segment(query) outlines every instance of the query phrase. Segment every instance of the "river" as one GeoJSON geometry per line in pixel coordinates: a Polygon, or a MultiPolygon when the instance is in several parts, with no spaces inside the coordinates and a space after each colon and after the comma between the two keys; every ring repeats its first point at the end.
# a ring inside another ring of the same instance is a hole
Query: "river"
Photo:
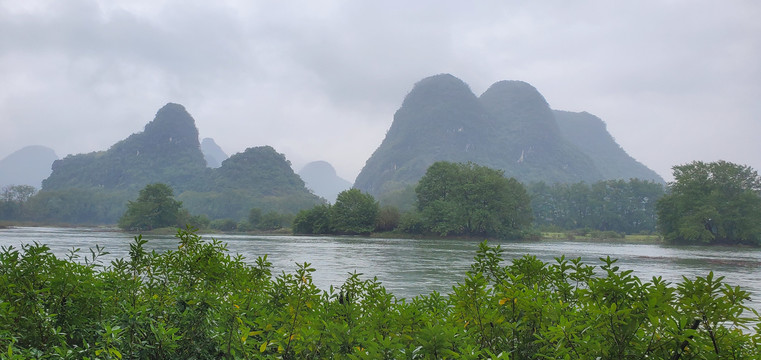
{"type": "MultiPolygon", "coordinates": [[[[250,263],[265,253],[273,264],[273,274],[295,271],[297,263],[310,262],[315,269],[313,283],[325,290],[331,285],[340,286],[351,272],[363,273],[362,278],[377,277],[389,291],[399,297],[409,298],[434,291],[445,294],[450,292],[453,285],[463,280],[478,247],[477,241],[431,239],[427,240],[389,239],[326,236],[320,237],[241,235],[216,234],[212,237],[227,243],[229,252],[243,254],[250,263]]],[[[751,301],[747,304],[761,312],[761,249],[737,247],[710,247],[612,243],[552,240],[528,242],[490,242],[502,246],[506,259],[532,254],[547,262],[563,254],[568,258],[581,257],[587,264],[600,265],[599,258],[607,256],[618,259],[618,264],[622,270],[630,269],[644,281],[657,275],[675,284],[684,276],[690,278],[705,276],[712,270],[717,276],[724,276],[727,283],[740,286],[751,293],[751,301]]],[[[43,242],[58,256],[64,256],[73,248],[80,248],[82,256],[91,254],[88,250],[98,244],[111,254],[102,258],[105,264],[116,258],[126,258],[133,235],[107,229],[89,228],[66,228],[22,227],[0,230],[0,246],[18,248],[22,243],[43,242]]],[[[177,241],[172,235],[160,236],[144,236],[148,240],[147,248],[159,251],[177,248],[177,241]]],[[[202,235],[208,239],[213,235],[202,235]]]]}

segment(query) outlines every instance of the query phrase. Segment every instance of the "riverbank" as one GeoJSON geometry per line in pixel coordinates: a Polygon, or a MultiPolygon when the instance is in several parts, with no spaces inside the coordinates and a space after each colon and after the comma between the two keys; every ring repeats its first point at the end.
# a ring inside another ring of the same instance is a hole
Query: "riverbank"
{"type": "MultiPolygon", "coordinates": [[[[514,240],[512,241],[574,241],[604,243],[649,244],[666,244],[660,235],[652,234],[630,234],[626,235],[609,232],[590,231],[586,232],[574,231],[567,231],[563,232],[538,232],[526,238],[514,240]]],[[[168,227],[142,231],[131,232],[120,229],[114,225],[107,225],[57,224],[33,222],[17,222],[1,221],[0,229],[7,229],[17,227],[45,227],[68,228],[94,228],[137,235],[141,234],[158,236],[163,235],[175,235],[178,229],[174,227],[168,227]]],[[[435,234],[413,234],[392,231],[388,232],[378,232],[357,236],[382,239],[432,240],[439,239],[473,241],[502,241],[502,239],[479,236],[447,236],[443,237],[435,234]]],[[[288,228],[266,231],[224,231],[208,228],[197,230],[201,233],[211,235],[230,235],[293,236],[292,230],[288,228]]],[[[300,235],[296,236],[310,236],[308,235],[300,235]]]]}
{"type": "Polygon", "coordinates": [[[550,241],[554,240],[565,241],[577,241],[601,243],[616,243],[639,244],[649,244],[656,245],[665,244],[662,236],[653,234],[632,234],[622,235],[622,237],[610,237],[590,235],[575,235],[571,233],[557,232],[543,232],[540,239],[550,241]]]}
{"type": "MultiPolygon", "coordinates": [[[[8,306],[0,321],[10,340],[0,343],[13,358],[28,358],[65,353],[77,358],[94,358],[109,354],[125,354],[125,359],[158,355],[164,358],[322,358],[349,357],[362,358],[403,357],[414,352],[422,358],[458,357],[495,358],[504,351],[553,358],[598,358],[603,348],[617,351],[609,358],[676,358],[683,349],[715,349],[749,359],[759,357],[759,316],[748,315],[746,306],[756,294],[749,290],[723,286],[740,280],[722,271],[720,279],[680,269],[672,276],[657,277],[647,271],[662,270],[689,257],[689,252],[668,255],[675,250],[646,245],[613,246],[562,242],[502,243],[502,249],[455,240],[411,241],[346,237],[309,239],[292,236],[262,239],[223,235],[215,242],[209,242],[192,233],[180,232],[179,239],[157,238],[128,242],[123,233],[103,233],[104,239],[66,229],[42,229],[41,237],[66,249],[104,241],[123,248],[115,254],[122,265],[95,269],[95,264],[60,257],[55,245],[7,257],[1,264],[0,299],[20,306],[8,306]],[[418,294],[403,295],[394,280],[409,284],[418,294]],[[245,252],[270,256],[247,262],[250,257],[228,255],[245,252]],[[581,337],[563,338],[564,329],[585,335],[581,337]],[[338,274],[334,281],[323,282],[326,271],[338,274]],[[605,292],[618,295],[614,298],[588,296],[605,292]],[[694,324],[689,337],[683,335],[685,324],[694,324]],[[607,276],[597,276],[591,267],[607,270],[607,276]],[[430,285],[440,285],[440,290],[419,292],[430,285]],[[576,263],[562,255],[583,257],[576,263]],[[632,325],[609,327],[610,321],[632,325]],[[722,293],[704,290],[721,287],[722,293]],[[711,325],[708,329],[694,318],[711,325]],[[635,335],[631,328],[643,329],[635,335]]],[[[697,254],[695,265],[705,266],[705,254],[697,254]]]]}

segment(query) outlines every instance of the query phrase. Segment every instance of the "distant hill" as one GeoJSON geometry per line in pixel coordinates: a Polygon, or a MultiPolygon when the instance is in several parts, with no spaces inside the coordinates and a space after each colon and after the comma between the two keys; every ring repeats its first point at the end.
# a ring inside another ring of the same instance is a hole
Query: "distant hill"
{"type": "Polygon", "coordinates": [[[329,163],[325,161],[315,161],[307,164],[299,171],[299,174],[306,184],[307,188],[311,189],[315,194],[327,200],[331,203],[334,203],[338,194],[343,191],[352,188],[352,183],[338,176],[333,166],[329,163]]]}
{"type": "Polygon", "coordinates": [[[572,112],[555,110],[554,113],[562,135],[591,158],[605,179],[624,179],[635,178],[662,183],[666,183],[661,176],[627,154],[609,133],[606,128],[606,124],[599,118],[586,112],[572,112]]]}
{"type": "Polygon", "coordinates": [[[443,160],[462,162],[471,161],[482,163],[487,160],[483,140],[489,136],[491,122],[476,97],[465,83],[449,74],[434,76],[421,80],[405,98],[401,108],[394,114],[394,120],[383,141],[369,159],[355,180],[354,187],[376,196],[401,189],[419,180],[430,165],[436,161],[443,160]]]}
{"type": "Polygon", "coordinates": [[[220,167],[222,162],[228,158],[228,156],[215,142],[212,138],[204,138],[201,142],[200,146],[208,167],[212,168],[216,168],[220,167]]]}
{"type": "Polygon", "coordinates": [[[532,86],[522,81],[500,81],[488,88],[479,99],[488,116],[494,123],[494,129],[483,145],[489,149],[486,163],[495,168],[504,170],[506,175],[525,183],[542,181],[554,183],[561,182],[592,182],[602,179],[601,174],[589,157],[563,137],[558,127],[553,113],[544,97],[532,86]]]}
{"type": "Polygon", "coordinates": [[[53,149],[44,146],[35,145],[28,146],[16,151],[0,160],[0,189],[6,186],[13,185],[30,185],[40,190],[42,181],[50,175],[52,171],[51,166],[58,158],[53,149]]]}
{"type": "MultiPolygon", "coordinates": [[[[503,170],[506,176],[513,177],[524,183],[540,181],[555,183],[593,182],[605,179],[639,177],[644,172],[630,166],[633,159],[615,158],[623,164],[616,163],[617,171],[602,170],[603,166],[614,166],[600,160],[603,156],[587,154],[598,150],[578,146],[571,137],[561,130],[555,114],[542,95],[530,84],[519,81],[501,81],[494,84],[478,98],[463,81],[449,74],[442,74],[426,78],[416,83],[396,113],[384,140],[368,160],[353,186],[377,196],[410,192],[408,187],[420,179],[428,167],[436,161],[471,162],[503,170]]],[[[607,141],[613,138],[605,130],[603,134],[596,132],[595,136],[607,136],[607,141]]]]}
{"type": "Polygon", "coordinates": [[[107,151],[94,152],[86,154],[70,155],[53,163],[53,171],[49,178],[43,181],[43,190],[57,190],[69,188],[93,188],[137,191],[149,183],[161,182],[170,185],[177,193],[193,187],[194,181],[206,173],[206,165],[198,139],[198,132],[194,120],[182,105],[170,103],[160,109],[153,120],[146,125],[143,132],[134,134],[110,147],[107,151]]]}
{"type": "Polygon", "coordinates": [[[204,189],[184,192],[177,197],[192,214],[205,214],[213,219],[222,218],[245,219],[253,207],[265,211],[273,211],[294,213],[299,210],[311,207],[323,202],[307,189],[304,182],[293,170],[290,163],[283,154],[278,153],[271,146],[261,146],[247,149],[241,153],[234,154],[222,163],[221,167],[210,172],[210,178],[204,189]]]}
{"type": "Polygon", "coordinates": [[[72,222],[115,222],[123,212],[127,199],[133,199],[139,190],[149,183],[163,182],[171,186],[177,198],[194,214],[204,214],[213,219],[227,217],[238,220],[246,217],[251,208],[257,207],[265,211],[293,212],[316,205],[322,201],[310,192],[282,154],[267,146],[248,149],[227,159],[216,169],[209,168],[200,147],[195,121],[182,105],[169,103],[160,109],[153,120],[146,125],[143,132],[133,134],[104,151],[68,156],[53,163],[51,175],[43,181],[43,189],[33,201],[37,214],[48,214],[48,220],[72,222]],[[71,209],[52,210],[71,203],[82,203],[71,209]]]}

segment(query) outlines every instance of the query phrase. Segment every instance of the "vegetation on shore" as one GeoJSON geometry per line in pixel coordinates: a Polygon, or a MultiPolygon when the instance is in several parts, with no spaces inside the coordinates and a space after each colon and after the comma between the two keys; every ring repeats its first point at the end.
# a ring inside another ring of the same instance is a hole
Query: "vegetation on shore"
{"type": "Polygon", "coordinates": [[[0,251],[0,348],[7,359],[43,358],[48,359],[215,359],[224,358],[273,359],[472,359],[491,358],[514,359],[757,359],[761,354],[761,317],[745,305],[748,292],[723,283],[721,277],[712,274],[671,284],[656,278],[645,281],[618,267],[614,259],[604,258],[598,267],[562,257],[548,264],[528,255],[505,264],[500,248],[481,243],[470,270],[448,295],[434,293],[403,300],[387,292],[380,282],[351,273],[343,285],[319,290],[312,282],[313,267],[300,263],[295,271],[273,277],[266,255],[248,263],[242,256],[227,254],[226,245],[216,240],[206,241],[191,231],[179,230],[177,250],[158,253],[144,250],[145,240],[138,236],[130,246],[129,257],[102,265],[98,259],[101,248],[84,257],[75,249],[67,258],[57,259],[44,244],[26,244],[20,249],[6,248],[0,251]]]}
{"type": "Polygon", "coordinates": [[[752,168],[723,161],[707,163],[696,161],[691,163],[674,167],[675,182],[670,185],[670,193],[659,200],[657,205],[658,225],[659,230],[667,241],[674,243],[707,244],[739,244],[761,246],[761,176],[752,168]]]}
{"type": "MultiPolygon", "coordinates": [[[[204,213],[191,214],[181,196],[175,200],[171,186],[159,183],[147,185],[134,201],[125,200],[127,207],[118,225],[124,230],[144,232],[163,227],[191,227],[220,232],[288,233],[289,229],[296,234],[390,234],[396,237],[469,237],[515,239],[539,239],[542,233],[563,233],[566,239],[618,240],[639,235],[638,241],[658,241],[652,234],[659,234],[666,243],[684,244],[761,245],[761,177],[750,167],[720,161],[712,163],[695,162],[675,167],[675,181],[664,188],[658,183],[634,179],[601,181],[593,184],[554,184],[534,183],[526,186],[496,170],[470,163],[435,162],[416,186],[403,191],[410,204],[388,205],[357,189],[342,191],[333,205],[323,203],[297,213],[265,211],[257,207],[250,208],[246,219],[224,218],[209,219],[204,213]]],[[[9,186],[0,191],[0,220],[26,221],[25,213],[34,212],[34,189],[26,186],[9,186]]],[[[90,204],[87,211],[98,212],[99,208],[90,204]]]]}
{"type": "Polygon", "coordinates": [[[415,188],[416,209],[403,214],[393,208],[387,207],[381,208],[370,194],[363,194],[357,189],[341,192],[334,206],[322,205],[299,212],[294,222],[294,232],[303,234],[360,233],[369,233],[373,231],[394,231],[411,235],[424,235],[433,234],[437,236],[510,238],[514,239],[524,237],[530,230],[532,216],[529,196],[524,186],[514,179],[504,177],[504,172],[470,163],[453,163],[441,161],[431,166],[415,188]],[[358,226],[346,227],[347,218],[349,223],[359,222],[363,224],[360,231],[358,226]]]}

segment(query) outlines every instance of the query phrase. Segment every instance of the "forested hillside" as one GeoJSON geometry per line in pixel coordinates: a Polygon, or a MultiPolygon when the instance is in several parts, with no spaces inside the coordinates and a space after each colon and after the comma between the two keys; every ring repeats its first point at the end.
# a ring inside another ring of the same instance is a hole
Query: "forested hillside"
{"type": "Polygon", "coordinates": [[[268,211],[295,213],[299,210],[310,207],[322,202],[317,196],[309,192],[301,178],[293,170],[283,154],[278,153],[270,146],[247,148],[244,152],[235,154],[223,162],[221,167],[210,172],[205,188],[181,193],[178,198],[191,213],[204,214],[213,219],[227,218],[240,219],[246,218],[252,208],[268,211]]]}
{"type": "Polygon", "coordinates": [[[562,136],[590,157],[605,179],[622,179],[637,178],[641,180],[648,180],[664,184],[663,178],[655,172],[633,158],[619,145],[606,129],[606,125],[600,118],[586,112],[572,112],[555,110],[554,114],[562,136]]]}
{"type": "Polygon", "coordinates": [[[560,132],[552,111],[544,97],[530,84],[520,81],[501,81],[494,84],[480,96],[479,100],[488,117],[494,124],[494,129],[485,141],[489,151],[489,161],[494,163],[496,168],[502,169],[508,177],[514,177],[524,183],[539,181],[568,183],[582,181],[593,182],[601,179],[602,175],[589,157],[565,139],[560,132]]]}
{"type": "Polygon", "coordinates": [[[519,81],[501,81],[494,84],[478,98],[463,81],[449,74],[441,74],[424,79],[417,83],[406,97],[397,112],[384,140],[368,160],[355,181],[354,187],[383,198],[399,197],[421,178],[427,168],[436,161],[472,162],[504,171],[506,177],[513,177],[522,182],[572,183],[637,178],[663,182],[659,176],[627,155],[615,142],[605,129],[591,125],[572,129],[576,120],[552,110],[543,96],[530,84],[519,81]],[[563,116],[561,127],[557,116],[563,116]]]}
{"type": "Polygon", "coordinates": [[[34,220],[80,223],[114,223],[124,212],[127,200],[133,199],[140,189],[151,183],[164,183],[170,186],[191,212],[206,215],[212,219],[223,217],[244,219],[252,208],[294,213],[303,208],[310,207],[320,202],[319,198],[309,192],[283,155],[268,146],[251,148],[224,161],[218,169],[208,168],[200,147],[195,121],[182,105],[170,103],[161,108],[154,119],[146,125],[144,130],[116,143],[107,150],[86,154],[70,155],[53,163],[53,172],[43,183],[43,189],[28,201],[27,217],[34,220]]]}
{"type": "Polygon", "coordinates": [[[419,180],[430,165],[437,161],[465,162],[470,161],[482,163],[486,160],[486,151],[483,140],[490,132],[488,120],[476,97],[465,83],[451,75],[439,75],[421,80],[407,96],[399,110],[395,113],[393,122],[382,143],[369,159],[355,181],[354,187],[374,195],[385,193],[402,188],[419,180]]]}
{"type": "Polygon", "coordinates": [[[70,188],[92,188],[136,191],[152,182],[161,182],[169,185],[179,192],[193,187],[193,180],[198,179],[205,174],[206,164],[199,145],[198,134],[194,120],[181,105],[170,103],[161,108],[156,115],[155,119],[147,124],[143,132],[133,134],[112,146],[108,150],[86,154],[70,155],[53,163],[53,171],[50,177],[43,181],[43,190],[58,190],[70,188]]]}

